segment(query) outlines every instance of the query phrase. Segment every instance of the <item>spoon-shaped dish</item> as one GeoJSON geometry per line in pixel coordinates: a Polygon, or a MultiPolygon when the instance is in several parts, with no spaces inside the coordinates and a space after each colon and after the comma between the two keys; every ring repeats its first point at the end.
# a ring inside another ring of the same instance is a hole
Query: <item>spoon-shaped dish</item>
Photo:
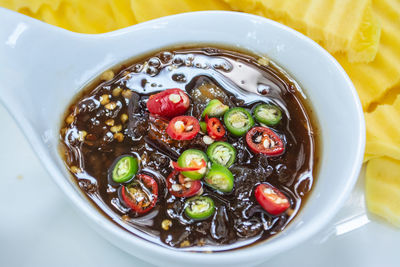
{"type": "Polygon", "coordinates": [[[278,23],[257,16],[232,12],[198,12],[166,17],[106,34],[90,35],[73,33],[7,10],[0,8],[0,99],[15,119],[46,168],[58,185],[93,227],[108,240],[122,249],[144,260],[163,266],[205,266],[248,266],[259,263],[304,241],[323,228],[340,208],[355,184],[362,162],[365,140],[365,128],[362,109],[354,87],[343,69],[324,49],[306,37],[278,23]],[[180,44],[215,44],[249,50],[262,55],[266,55],[285,69],[301,84],[318,120],[322,138],[319,173],[312,192],[305,206],[286,230],[275,237],[252,246],[236,250],[216,253],[196,253],[167,248],[151,243],[120,228],[99,212],[86,198],[70,178],[58,151],[58,136],[61,117],[72,97],[90,81],[105,70],[130,58],[165,47],[180,44]]]}

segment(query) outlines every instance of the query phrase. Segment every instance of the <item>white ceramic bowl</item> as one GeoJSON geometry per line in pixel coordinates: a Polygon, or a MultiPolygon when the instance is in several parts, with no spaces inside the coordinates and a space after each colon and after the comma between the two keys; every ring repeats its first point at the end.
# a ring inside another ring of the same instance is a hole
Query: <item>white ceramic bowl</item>
{"type": "Polygon", "coordinates": [[[301,243],[324,227],[339,209],[355,184],[361,166],[365,141],[363,113],[355,90],[347,75],[336,61],[320,46],[306,37],[278,23],[256,16],[232,12],[206,12],[190,13],[163,18],[106,34],[94,35],[76,34],[0,8],[0,59],[0,99],[14,117],[46,168],[59,186],[92,226],[107,239],[120,248],[144,260],[163,266],[202,266],[206,265],[225,266],[247,266],[265,261],[269,258],[301,243]],[[322,141],[319,173],[310,197],[305,206],[286,230],[271,239],[253,246],[232,251],[207,254],[203,253],[184,252],[159,246],[128,233],[104,217],[85,197],[71,180],[58,153],[58,134],[61,116],[73,96],[89,81],[105,70],[129,58],[167,46],[186,43],[195,44],[221,44],[245,49],[267,56],[284,68],[302,85],[320,124],[322,141]]]}

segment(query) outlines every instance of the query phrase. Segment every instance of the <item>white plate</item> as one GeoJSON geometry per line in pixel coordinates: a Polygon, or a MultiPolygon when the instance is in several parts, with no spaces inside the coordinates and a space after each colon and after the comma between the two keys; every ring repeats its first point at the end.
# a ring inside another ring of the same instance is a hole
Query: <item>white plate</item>
{"type": "MultiPolygon", "coordinates": [[[[1,182],[0,193],[0,266],[21,266],[83,266],[87,267],[116,266],[121,267],[130,266],[152,266],[118,249],[94,232],[82,219],[76,212],[43,168],[20,131],[4,107],[0,105],[0,146],[1,150],[0,157],[1,182]]],[[[363,187],[363,178],[360,176],[359,182],[343,209],[331,223],[327,229],[308,242],[288,252],[281,254],[263,265],[284,267],[289,266],[361,266],[365,267],[374,266],[399,266],[400,256],[398,249],[400,238],[400,232],[385,223],[370,221],[366,214],[364,202],[363,187]]]]}

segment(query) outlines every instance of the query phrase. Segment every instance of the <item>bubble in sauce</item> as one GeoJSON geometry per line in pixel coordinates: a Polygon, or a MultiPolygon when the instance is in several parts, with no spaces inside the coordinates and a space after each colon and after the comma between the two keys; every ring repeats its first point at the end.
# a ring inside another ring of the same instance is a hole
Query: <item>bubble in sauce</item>
{"type": "Polygon", "coordinates": [[[150,66],[149,66],[146,71],[146,73],[152,77],[156,76],[157,75],[159,71],[156,67],[150,66]]]}
{"type": "Polygon", "coordinates": [[[173,56],[174,55],[170,52],[166,51],[164,52],[162,52],[159,57],[162,63],[167,64],[172,60],[173,56]]]}
{"type": "Polygon", "coordinates": [[[194,59],[195,58],[193,54],[188,54],[186,58],[188,61],[193,61],[194,59]]]}
{"type": "Polygon", "coordinates": [[[233,68],[232,64],[227,61],[222,61],[224,62],[216,63],[214,64],[214,68],[217,70],[222,70],[220,71],[228,72],[232,71],[233,68]]]}
{"type": "Polygon", "coordinates": [[[172,75],[172,80],[176,81],[177,82],[186,82],[187,80],[185,75],[181,73],[177,73],[172,75]]]}
{"type": "Polygon", "coordinates": [[[179,67],[180,66],[183,64],[184,64],[184,59],[183,61],[182,57],[177,56],[173,59],[172,63],[174,63],[172,64],[179,67]]]}
{"type": "Polygon", "coordinates": [[[142,71],[143,67],[143,65],[141,64],[135,64],[134,66],[133,64],[132,70],[133,72],[138,73],[142,71]]]}
{"type": "Polygon", "coordinates": [[[161,64],[160,60],[156,57],[154,57],[150,59],[149,60],[148,62],[149,66],[153,67],[158,68],[161,64]]]}

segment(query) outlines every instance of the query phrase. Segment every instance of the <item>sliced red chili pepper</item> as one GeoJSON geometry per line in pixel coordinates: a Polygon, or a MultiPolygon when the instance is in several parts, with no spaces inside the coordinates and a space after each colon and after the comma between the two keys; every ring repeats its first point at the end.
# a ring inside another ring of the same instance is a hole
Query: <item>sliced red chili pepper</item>
{"type": "Polygon", "coordinates": [[[151,177],[147,175],[143,174],[138,174],[134,180],[131,184],[122,187],[122,198],[126,205],[139,214],[143,214],[148,212],[154,207],[158,197],[158,186],[156,181],[151,177]]]}
{"type": "Polygon", "coordinates": [[[200,165],[192,167],[180,167],[177,162],[172,161],[173,168],[177,171],[181,172],[184,171],[196,171],[202,169],[204,167],[206,167],[206,163],[207,164],[205,160],[202,160],[200,165]]]}
{"type": "Polygon", "coordinates": [[[175,196],[178,197],[190,197],[196,195],[202,188],[202,183],[198,180],[191,180],[190,178],[184,177],[180,172],[173,170],[167,179],[167,187],[170,193],[175,196]]]}
{"type": "Polygon", "coordinates": [[[226,132],[226,131],[221,122],[218,118],[208,118],[208,115],[206,115],[205,118],[206,124],[207,122],[207,134],[212,138],[215,140],[221,140],[224,136],[226,132]]]}
{"type": "Polygon", "coordinates": [[[159,115],[163,117],[170,118],[181,115],[185,114],[188,109],[190,105],[190,100],[186,93],[182,90],[177,88],[168,89],[154,95],[150,96],[147,102],[147,107],[150,113],[159,115]]]}
{"type": "Polygon", "coordinates": [[[269,184],[261,184],[256,187],[255,191],[255,195],[257,202],[261,205],[264,210],[273,215],[277,215],[287,210],[290,206],[290,201],[281,191],[269,184]]]}
{"type": "Polygon", "coordinates": [[[264,127],[253,127],[246,135],[246,141],[250,149],[255,153],[260,153],[272,156],[276,156],[281,155],[284,151],[284,144],[280,137],[274,132],[270,128],[264,127]]]}
{"type": "Polygon", "coordinates": [[[179,116],[174,118],[170,121],[166,130],[167,133],[172,139],[177,140],[190,140],[194,138],[198,133],[200,130],[200,126],[198,121],[195,117],[189,116],[179,116]]]}

